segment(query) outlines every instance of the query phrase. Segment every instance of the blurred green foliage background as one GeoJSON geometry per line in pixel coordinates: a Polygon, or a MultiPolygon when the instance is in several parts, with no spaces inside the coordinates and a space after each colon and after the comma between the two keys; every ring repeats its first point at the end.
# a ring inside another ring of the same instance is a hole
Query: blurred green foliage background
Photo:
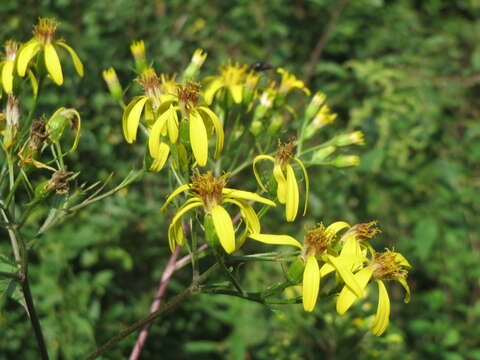
{"type": "MultiPolygon", "coordinates": [[[[366,316],[374,314],[376,303],[364,303],[342,317],[336,315],[331,299],[321,299],[314,314],[305,314],[300,305],[270,309],[234,298],[206,295],[193,297],[173,314],[154,323],[142,358],[187,359],[373,359],[480,359],[480,207],[479,203],[480,177],[480,0],[404,0],[308,1],[134,0],[88,1],[72,0],[9,0],[0,2],[0,39],[29,40],[32,26],[39,16],[55,17],[61,22],[59,31],[78,52],[86,66],[86,77],[67,76],[65,86],[60,90],[51,85],[39,106],[47,115],[59,106],[76,107],[82,115],[84,127],[79,152],[71,168],[81,172],[81,180],[92,182],[113,172],[116,181],[141,162],[142,147],[126,146],[121,133],[121,110],[110,98],[100,72],[114,65],[124,86],[131,78],[130,42],[141,39],[146,41],[148,54],[160,72],[181,72],[198,46],[210,53],[202,73],[210,74],[229,58],[248,64],[263,59],[308,79],[311,89],[326,91],[331,106],[340,116],[335,125],[324,131],[325,136],[345,128],[364,130],[367,144],[362,150],[362,164],[356,169],[312,168],[311,215],[284,229],[293,234],[312,221],[344,220],[354,223],[377,219],[383,231],[376,249],[393,246],[408,257],[414,269],[409,278],[413,294],[411,304],[403,305],[401,288],[392,290],[392,322],[386,334],[378,339],[369,334],[366,316]],[[330,32],[318,62],[311,63],[312,53],[328,28],[330,32]]],[[[78,359],[146,313],[169,254],[165,220],[158,210],[165,196],[161,174],[149,174],[125,191],[78,214],[40,239],[31,270],[33,292],[53,359],[78,359]]],[[[9,299],[0,313],[0,359],[37,359],[37,347],[23,310],[9,299]]],[[[243,282],[253,289],[269,279],[281,276],[281,269],[258,263],[243,273],[243,282]]],[[[187,267],[175,274],[167,294],[175,294],[190,282],[191,270],[187,267]]],[[[126,358],[135,340],[133,335],[114,348],[104,359],[126,358]]],[[[1,234],[0,253],[8,254],[9,249],[5,234],[1,234]]],[[[252,182],[252,174],[245,172],[245,181],[252,182]]]]}

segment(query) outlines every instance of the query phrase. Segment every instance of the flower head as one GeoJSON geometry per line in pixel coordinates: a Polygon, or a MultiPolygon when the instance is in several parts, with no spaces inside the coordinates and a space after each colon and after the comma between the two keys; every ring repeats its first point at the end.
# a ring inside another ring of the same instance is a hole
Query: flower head
{"type": "Polygon", "coordinates": [[[314,229],[307,232],[305,236],[303,244],[292,237],[287,235],[276,235],[255,233],[249,235],[250,238],[267,244],[286,245],[290,245],[295,246],[301,249],[301,257],[305,265],[303,276],[303,304],[305,311],[313,311],[318,297],[321,278],[334,271],[336,271],[340,278],[345,282],[345,286],[359,296],[363,296],[363,290],[356,281],[350,269],[352,261],[357,260],[346,256],[334,256],[335,251],[333,247],[336,238],[336,234],[342,230],[349,227],[349,224],[345,222],[335,222],[326,227],[321,223],[314,229]],[[321,268],[319,265],[319,260],[324,263],[321,268]]]}
{"type": "Polygon", "coordinates": [[[305,85],[303,81],[296,78],[296,76],[290,73],[282,68],[278,68],[277,71],[281,76],[281,80],[279,88],[279,93],[286,94],[295,89],[302,90],[306,95],[310,95],[310,91],[305,85]]]}
{"type": "Polygon", "coordinates": [[[242,102],[243,94],[243,89],[245,81],[245,77],[248,69],[248,65],[241,65],[237,63],[232,63],[229,61],[227,65],[222,66],[220,69],[220,75],[212,77],[211,80],[204,93],[204,97],[207,104],[211,104],[215,96],[220,89],[224,88],[229,91],[235,103],[239,104],[242,102]]]}
{"type": "Polygon", "coordinates": [[[255,158],[253,164],[253,168],[255,176],[260,187],[265,191],[267,191],[261,180],[256,167],[257,162],[261,160],[266,160],[271,161],[274,165],[273,172],[273,176],[277,184],[277,198],[280,203],[286,205],[286,220],[290,222],[295,220],[298,212],[299,200],[299,191],[295,173],[291,164],[292,160],[299,165],[303,172],[305,183],[305,199],[304,214],[306,213],[308,201],[309,187],[309,181],[307,172],[301,160],[294,156],[295,146],[294,140],[284,144],[279,143],[275,158],[269,155],[260,155],[255,158]]]}
{"type": "MultiPolygon", "coordinates": [[[[354,276],[361,288],[364,289],[370,281],[376,281],[378,288],[378,303],[377,310],[372,330],[373,334],[379,336],[385,331],[389,324],[390,308],[390,301],[384,281],[394,280],[400,283],[406,291],[405,302],[409,302],[410,298],[410,290],[406,279],[411,266],[405,258],[399,253],[388,249],[382,253],[372,253],[372,258],[369,260],[367,265],[357,272],[354,276]]],[[[342,315],[348,310],[359,297],[351,292],[348,288],[344,287],[337,298],[337,312],[342,315]]]]}
{"type": "Polygon", "coordinates": [[[22,46],[19,51],[17,57],[17,71],[20,76],[24,77],[27,71],[29,65],[37,54],[42,53],[47,71],[50,76],[57,85],[63,85],[63,74],[59,56],[57,52],[58,46],[62,47],[70,54],[76,70],[79,76],[83,77],[84,71],[83,65],[75,51],[63,41],[55,39],[57,23],[54,19],[40,18],[37,25],[35,25],[33,31],[34,37],[22,46]]]}
{"type": "Polygon", "coordinates": [[[215,231],[222,246],[228,254],[236,250],[235,231],[232,220],[224,206],[227,202],[239,206],[242,217],[246,225],[246,234],[251,233],[256,233],[260,231],[260,223],[256,214],[252,207],[247,201],[249,200],[259,202],[271,206],[275,206],[275,202],[250,192],[238,190],[225,187],[227,182],[227,176],[214,177],[210,172],[201,174],[197,171],[192,178],[192,183],[180,186],[170,194],[162,208],[162,210],[177,196],[183,192],[190,191],[190,199],[184,203],[173,218],[170,224],[168,234],[170,247],[173,251],[176,243],[183,246],[184,236],[180,220],[188,211],[198,207],[203,207],[205,216],[211,216],[215,231]]]}

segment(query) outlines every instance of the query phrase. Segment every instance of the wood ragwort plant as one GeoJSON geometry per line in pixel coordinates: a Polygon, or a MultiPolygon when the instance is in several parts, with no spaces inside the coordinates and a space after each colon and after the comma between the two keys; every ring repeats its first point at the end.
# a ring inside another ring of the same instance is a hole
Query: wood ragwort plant
{"type": "MultiPolygon", "coordinates": [[[[69,215],[124,188],[148,171],[169,178],[170,194],[159,208],[159,215],[171,219],[165,233],[173,255],[186,248],[192,268],[192,284],[144,319],[123,330],[87,357],[92,360],[105,353],[111,346],[170,311],[193,294],[201,293],[230,295],[269,306],[302,304],[306,312],[313,311],[322,287],[332,289],[324,295],[335,295],[337,313],[344,314],[356,301],[365,298],[369,284],[375,283],[378,290],[378,307],[371,328],[374,335],[382,335],[389,325],[390,302],[385,282],[395,280],[406,289],[405,303],[409,301],[410,293],[406,279],[411,266],[402,254],[389,249],[378,253],[370,243],[379,232],[376,221],[351,225],[340,219],[326,226],[320,219],[314,228],[306,229],[302,240],[263,226],[265,219],[293,223],[308,212],[308,196],[310,188],[308,169],[313,166],[349,167],[359,164],[359,156],[344,153],[351,145],[363,145],[363,134],[359,131],[337,135],[319,144],[317,134],[337,117],[326,103],[326,95],[320,91],[314,94],[292,73],[264,62],[247,65],[230,61],[219,69],[217,74],[200,78],[200,70],[208,55],[200,49],[193,54],[190,64],[180,75],[159,73],[147,57],[144,41],[132,43],[131,49],[135,63],[134,85],[124,91],[113,67],[104,71],[103,76],[113,97],[123,109],[122,126],[126,143],[145,142],[145,154],[142,168],[132,172],[111,190],[104,190],[110,178],[89,185],[79,182],[80,174],[68,166],[67,157],[80,145],[81,119],[77,110],[63,106],[37,118],[36,111],[39,97],[45,94],[45,83],[63,84],[63,63],[66,55],[71,59],[77,73],[83,77],[83,64],[73,49],[56,35],[56,20],[41,18],[33,30],[34,38],[22,44],[12,41],[5,42],[5,56],[0,65],[3,113],[1,113],[2,161],[0,176],[0,199],[1,225],[11,244],[11,254],[0,254],[0,289],[2,298],[11,297],[24,307],[34,330],[42,359],[48,359],[48,352],[30,288],[28,272],[29,256],[39,245],[41,236],[69,215]],[[237,266],[256,261],[267,261],[284,265],[284,280],[251,292],[244,290],[236,271],[237,266]],[[247,240],[272,245],[269,253],[245,253],[242,246],[247,240]],[[236,180],[240,175],[253,177],[259,186],[255,191],[246,191],[236,180]],[[29,216],[48,207],[40,226],[32,231],[29,216]],[[210,275],[216,272],[224,275],[226,281],[220,284],[209,282],[210,275]],[[34,96],[27,112],[23,107],[31,92],[34,96]],[[205,255],[211,258],[210,267],[204,269],[205,255]],[[282,217],[275,216],[273,208],[281,208],[282,217]],[[280,253],[279,246],[288,247],[290,251],[280,253]],[[302,290],[284,292],[288,288],[302,290]],[[70,139],[67,151],[64,144],[70,139]]],[[[138,355],[147,335],[137,341],[133,354],[138,355]]]]}

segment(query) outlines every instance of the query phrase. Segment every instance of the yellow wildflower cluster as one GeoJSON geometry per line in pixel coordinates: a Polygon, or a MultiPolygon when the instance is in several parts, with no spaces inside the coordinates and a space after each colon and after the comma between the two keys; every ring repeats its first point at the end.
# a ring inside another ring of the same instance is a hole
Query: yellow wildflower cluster
{"type": "MultiPolygon", "coordinates": [[[[313,137],[320,128],[333,122],[337,115],[325,104],[326,94],[318,92],[312,96],[303,116],[303,123],[294,125],[298,136],[283,144],[276,137],[288,120],[298,121],[299,114],[288,105],[288,95],[297,89],[310,97],[310,91],[303,82],[284,69],[278,68],[273,73],[279,80],[268,80],[263,72],[273,70],[274,66],[261,62],[248,66],[230,61],[219,69],[219,74],[197,82],[197,76],[208,55],[202,50],[196,50],[186,70],[180,76],[157,73],[146,57],[145,45],[142,41],[132,44],[131,49],[136,65],[137,76],[134,82],[140,85],[142,93],[135,96],[124,106],[122,124],[124,137],[129,144],[135,142],[139,128],[146,135],[148,147],[147,164],[149,170],[160,171],[169,163],[179,185],[166,199],[161,211],[173,204],[178,206],[168,228],[169,249],[188,244],[186,231],[192,231],[193,222],[204,232],[208,244],[229,254],[239,250],[247,237],[268,244],[293,246],[299,249],[299,256],[295,264],[301,264],[301,274],[289,284],[294,286],[302,277],[303,289],[303,306],[306,311],[313,311],[319,294],[321,279],[334,272],[340,285],[336,308],[341,315],[357,300],[364,297],[368,283],[375,281],[379,288],[379,302],[373,333],[379,335],[384,332],[388,324],[390,304],[383,280],[398,280],[409,292],[406,279],[410,264],[397,252],[376,253],[368,241],[378,233],[375,223],[361,224],[351,227],[347,222],[337,221],[326,227],[322,224],[307,232],[302,243],[291,236],[262,233],[260,220],[264,213],[279,203],[285,206],[285,220],[293,223],[297,218],[300,201],[300,189],[297,172],[301,172],[305,195],[303,215],[307,213],[309,190],[308,166],[315,164],[328,164],[341,167],[358,165],[359,157],[354,155],[340,155],[331,160],[328,159],[337,149],[365,143],[363,133],[359,131],[339,135],[303,151],[305,141],[313,137]],[[253,136],[259,155],[246,154],[262,194],[226,187],[229,177],[244,168],[231,166],[242,154],[236,148],[247,136],[253,136]],[[262,173],[259,168],[264,159],[273,164],[273,170],[262,173]],[[279,144],[275,151],[268,153],[271,142],[279,144]],[[231,216],[232,205],[239,209],[238,216],[231,216]],[[254,210],[253,203],[261,203],[263,207],[261,211],[254,210]],[[215,145],[214,155],[210,156],[209,145],[215,145]]],[[[112,96],[123,104],[123,91],[114,69],[108,69],[103,74],[112,96]]]]}

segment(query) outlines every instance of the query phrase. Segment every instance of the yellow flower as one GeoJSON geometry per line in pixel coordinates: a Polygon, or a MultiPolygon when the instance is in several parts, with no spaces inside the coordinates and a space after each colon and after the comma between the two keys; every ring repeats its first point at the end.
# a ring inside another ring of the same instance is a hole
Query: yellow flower
{"type": "MultiPolygon", "coordinates": [[[[365,289],[368,284],[371,280],[376,282],[378,287],[378,303],[376,315],[372,329],[373,335],[380,336],[385,331],[389,324],[390,308],[390,300],[384,282],[386,280],[394,280],[399,282],[404,288],[406,292],[405,301],[407,304],[410,300],[410,290],[406,279],[411,266],[407,260],[399,253],[389,250],[382,253],[373,253],[372,257],[367,266],[363,268],[353,276],[361,288],[365,289]]],[[[342,315],[350,308],[359,296],[351,292],[350,288],[344,287],[338,296],[336,306],[338,313],[342,315]]]]}
{"type": "Polygon", "coordinates": [[[220,68],[220,75],[211,77],[209,84],[204,92],[204,99],[210,106],[216,94],[220,89],[224,88],[229,91],[235,103],[240,104],[243,98],[243,90],[245,82],[245,78],[248,67],[247,65],[239,65],[238,63],[232,64],[229,60],[229,63],[220,68]]]}
{"type": "Polygon", "coordinates": [[[298,89],[303,91],[306,95],[310,96],[310,90],[305,86],[304,82],[296,78],[296,76],[290,73],[282,68],[277,68],[277,72],[281,74],[281,80],[279,88],[279,92],[283,94],[287,94],[294,89],[298,89]]]}
{"type": "Polygon", "coordinates": [[[277,198],[280,203],[286,205],[286,220],[290,222],[294,221],[298,213],[299,199],[299,192],[298,185],[293,168],[290,164],[291,160],[295,161],[303,171],[305,183],[305,195],[304,216],[307,210],[309,191],[309,181],[307,172],[301,160],[293,155],[295,146],[293,141],[284,145],[279,145],[275,158],[269,155],[260,155],[255,158],[253,162],[253,168],[256,179],[262,190],[267,191],[261,180],[256,167],[257,162],[261,160],[268,160],[274,163],[273,175],[277,183],[277,198]]]}
{"type": "Polygon", "coordinates": [[[22,46],[19,51],[17,57],[17,71],[21,78],[25,76],[28,66],[31,62],[32,58],[40,52],[43,53],[45,65],[48,73],[57,85],[63,85],[63,74],[60,60],[57,53],[56,46],[62,47],[69,52],[74,64],[77,73],[82,77],[84,73],[83,65],[75,51],[62,40],[55,40],[55,35],[57,24],[54,19],[40,18],[38,24],[34,26],[33,33],[34,37],[22,46]]]}
{"type": "Polygon", "coordinates": [[[190,199],[186,201],[176,213],[171,222],[168,231],[168,237],[171,250],[174,251],[176,243],[183,246],[184,240],[184,235],[180,219],[189,211],[198,207],[203,207],[206,216],[211,216],[215,230],[221,245],[227,253],[231,253],[238,248],[235,241],[235,229],[231,218],[223,205],[226,203],[234,204],[240,208],[242,218],[245,221],[247,234],[260,232],[260,222],[253,208],[247,201],[249,200],[259,202],[271,206],[276,206],[274,202],[251,192],[233,189],[225,187],[226,183],[225,175],[217,178],[212,176],[211,172],[201,174],[197,172],[193,177],[191,184],[182,185],[175,190],[170,194],[162,208],[162,212],[168,204],[177,196],[183,192],[190,191],[190,199]]]}
{"type": "Polygon", "coordinates": [[[293,237],[286,235],[278,235],[254,233],[249,235],[250,238],[267,244],[286,245],[290,245],[298,247],[303,252],[301,256],[305,264],[305,268],[303,274],[303,306],[305,311],[313,311],[318,297],[321,278],[335,270],[345,283],[347,288],[360,297],[363,296],[363,290],[356,281],[350,269],[352,263],[358,259],[344,255],[334,256],[333,246],[335,235],[340,231],[350,226],[345,222],[334,222],[326,228],[321,223],[317,228],[306,233],[303,245],[293,237]],[[319,260],[325,262],[320,269],[319,265],[319,260]]]}

